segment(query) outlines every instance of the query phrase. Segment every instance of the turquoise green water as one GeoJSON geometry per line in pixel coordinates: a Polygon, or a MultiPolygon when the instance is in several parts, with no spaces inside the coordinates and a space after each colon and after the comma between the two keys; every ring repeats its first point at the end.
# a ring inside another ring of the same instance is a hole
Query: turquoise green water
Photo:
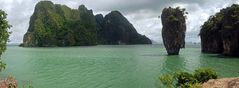
{"type": "Polygon", "coordinates": [[[32,48],[10,47],[3,56],[4,60],[7,64],[7,69],[3,71],[2,75],[5,77],[9,74],[15,75],[21,86],[25,84],[30,80],[35,88],[157,88],[159,84],[157,79],[160,74],[168,73],[172,73],[178,70],[182,70],[191,72],[196,69],[200,67],[211,67],[217,70],[221,78],[222,77],[228,77],[239,76],[239,59],[233,58],[220,58],[216,55],[206,54],[201,54],[200,48],[196,47],[187,48],[182,50],[180,56],[167,56],[164,48],[159,45],[124,45],[120,46],[104,46],[82,47],[60,48],[32,48]]]}

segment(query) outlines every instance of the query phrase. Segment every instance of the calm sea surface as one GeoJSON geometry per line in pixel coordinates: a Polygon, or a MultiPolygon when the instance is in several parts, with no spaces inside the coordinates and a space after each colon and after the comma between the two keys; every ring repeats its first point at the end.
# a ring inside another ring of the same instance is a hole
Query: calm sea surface
{"type": "Polygon", "coordinates": [[[34,88],[157,88],[159,84],[158,76],[162,74],[169,73],[173,73],[180,70],[191,72],[198,68],[203,67],[210,67],[215,69],[221,77],[230,77],[239,76],[239,59],[235,58],[224,58],[217,55],[209,54],[202,54],[200,51],[200,47],[196,46],[191,46],[181,50],[180,56],[167,56],[165,50],[162,46],[158,45],[131,45],[109,46],[103,46],[99,45],[101,46],[83,47],[57,48],[23,48],[15,46],[9,46],[2,58],[7,64],[7,69],[1,73],[5,78],[9,73],[15,76],[19,82],[21,87],[29,82],[31,82],[34,88]]]}

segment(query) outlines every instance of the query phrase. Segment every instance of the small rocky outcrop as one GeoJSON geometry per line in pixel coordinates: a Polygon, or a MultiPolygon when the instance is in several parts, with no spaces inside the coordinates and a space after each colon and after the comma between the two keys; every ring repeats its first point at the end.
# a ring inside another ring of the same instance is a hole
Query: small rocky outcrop
{"type": "Polygon", "coordinates": [[[234,4],[230,7],[228,7],[215,14],[215,15],[210,17],[202,26],[200,33],[201,40],[202,52],[207,53],[215,53],[222,54],[228,56],[239,56],[239,5],[235,4],[234,4]]]}
{"type": "Polygon", "coordinates": [[[97,25],[98,43],[101,44],[108,44],[112,45],[125,44],[152,44],[151,40],[145,36],[138,33],[132,24],[118,11],[112,11],[104,17],[102,16],[104,15],[99,14],[94,17],[96,17],[97,25]]]}
{"type": "Polygon", "coordinates": [[[162,32],[162,34],[164,45],[167,51],[168,55],[178,55],[180,50],[180,48],[184,48],[185,46],[185,36],[186,28],[185,13],[185,9],[180,9],[179,7],[175,8],[168,7],[170,8],[165,8],[162,13],[161,18],[163,27],[162,32]]]}
{"type": "Polygon", "coordinates": [[[18,84],[16,80],[13,76],[7,76],[9,77],[5,80],[0,80],[0,88],[18,88],[18,84]]]}
{"type": "Polygon", "coordinates": [[[212,79],[205,83],[204,82],[202,88],[239,88],[239,78],[225,78],[221,79],[212,79]]]}

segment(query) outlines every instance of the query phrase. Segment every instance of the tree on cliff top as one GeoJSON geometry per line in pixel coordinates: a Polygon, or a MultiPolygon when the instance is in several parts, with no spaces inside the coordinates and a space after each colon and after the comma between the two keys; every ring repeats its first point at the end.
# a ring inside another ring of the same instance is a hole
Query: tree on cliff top
{"type": "MultiPolygon", "coordinates": [[[[8,22],[6,18],[7,18],[7,15],[4,11],[0,10],[0,57],[2,54],[6,49],[6,47],[10,33],[8,30],[12,27],[11,26],[8,22]]],[[[4,68],[5,70],[6,64],[1,61],[0,62],[0,70],[1,72],[4,68]]]]}

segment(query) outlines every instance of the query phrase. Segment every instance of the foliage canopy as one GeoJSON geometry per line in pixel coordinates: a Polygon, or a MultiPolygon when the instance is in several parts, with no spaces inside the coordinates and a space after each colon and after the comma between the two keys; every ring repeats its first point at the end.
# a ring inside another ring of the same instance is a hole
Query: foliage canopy
{"type": "Polygon", "coordinates": [[[173,75],[167,74],[160,76],[159,79],[161,83],[162,84],[167,87],[170,88],[180,87],[181,88],[201,88],[201,84],[208,81],[208,80],[213,79],[217,79],[218,75],[217,77],[216,71],[210,68],[202,68],[195,70],[193,74],[191,74],[187,72],[182,72],[182,71],[174,73],[173,75]]]}
{"type": "MultiPolygon", "coordinates": [[[[6,49],[7,44],[8,40],[8,39],[10,35],[9,28],[10,30],[11,26],[7,20],[7,14],[2,10],[0,10],[0,57],[6,49]]],[[[6,64],[4,62],[0,61],[0,71],[4,70],[6,68],[6,64]]]]}

